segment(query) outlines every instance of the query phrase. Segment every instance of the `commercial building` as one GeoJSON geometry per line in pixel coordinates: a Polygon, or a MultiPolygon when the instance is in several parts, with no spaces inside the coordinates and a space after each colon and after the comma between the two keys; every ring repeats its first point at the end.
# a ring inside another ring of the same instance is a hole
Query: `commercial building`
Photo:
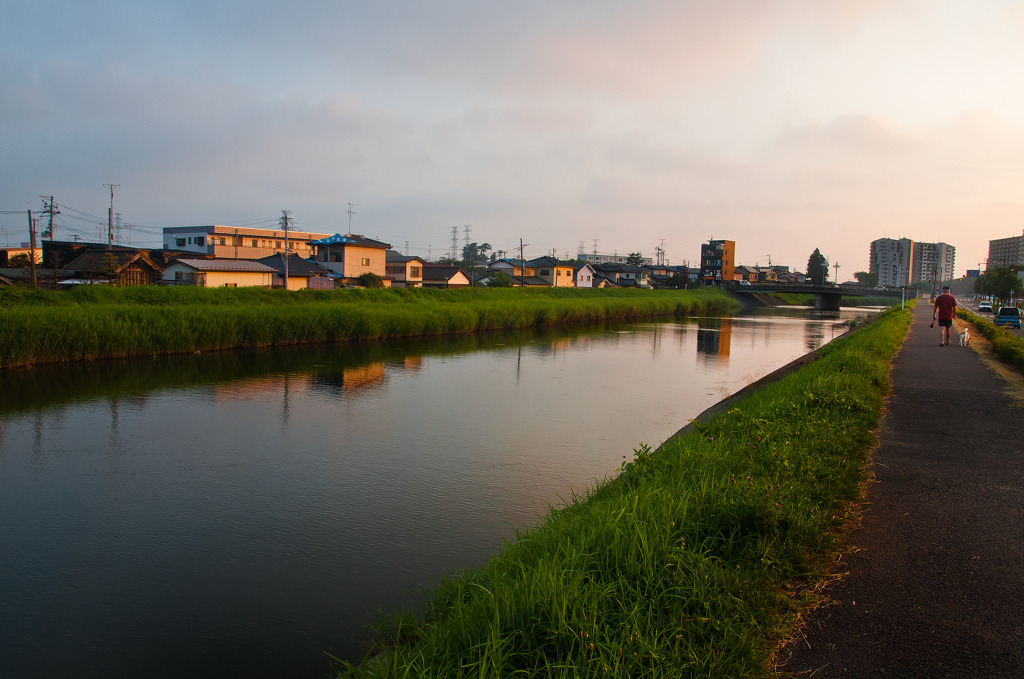
{"type": "MultiPolygon", "coordinates": [[[[164,227],[163,232],[164,249],[208,255],[220,259],[259,259],[285,251],[286,234],[284,230],[220,225],[182,227],[164,227]]],[[[330,234],[308,232],[289,229],[287,233],[288,251],[306,259],[314,253],[309,241],[327,238],[330,234]]]]}
{"type": "Polygon", "coordinates": [[[733,281],[736,263],[735,254],[735,242],[728,240],[711,240],[707,243],[701,245],[701,282],[706,285],[720,284],[724,282],[733,281]]]}
{"type": "MultiPolygon", "coordinates": [[[[628,255],[608,254],[589,253],[579,252],[577,255],[577,260],[593,265],[610,264],[628,264],[628,255]]],[[[649,266],[653,264],[653,259],[648,257],[642,257],[640,264],[649,266]]]]}

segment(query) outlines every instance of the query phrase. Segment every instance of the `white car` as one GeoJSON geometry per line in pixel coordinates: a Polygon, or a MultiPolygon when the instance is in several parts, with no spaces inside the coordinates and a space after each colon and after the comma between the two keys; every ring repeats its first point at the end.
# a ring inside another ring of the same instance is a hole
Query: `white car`
{"type": "Polygon", "coordinates": [[[978,303],[978,311],[980,312],[984,311],[985,312],[992,312],[992,307],[990,302],[986,301],[982,301],[978,303]]]}

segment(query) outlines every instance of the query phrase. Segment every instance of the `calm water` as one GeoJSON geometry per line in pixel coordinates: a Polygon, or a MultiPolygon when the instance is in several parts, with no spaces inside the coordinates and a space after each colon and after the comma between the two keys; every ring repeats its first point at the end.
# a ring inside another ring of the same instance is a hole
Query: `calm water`
{"type": "Polygon", "coordinates": [[[612,474],[641,441],[656,446],[712,403],[842,332],[838,319],[791,311],[788,315],[638,324],[619,327],[213,355],[0,374],[0,675],[7,677],[322,677],[330,668],[329,656],[357,660],[379,609],[416,605],[418,588],[454,570],[479,564],[555,504],[612,474]]]}

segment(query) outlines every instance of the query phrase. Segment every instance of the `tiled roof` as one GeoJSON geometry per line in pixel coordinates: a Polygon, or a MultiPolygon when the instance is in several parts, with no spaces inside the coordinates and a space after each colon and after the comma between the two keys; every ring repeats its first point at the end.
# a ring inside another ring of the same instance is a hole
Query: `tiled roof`
{"type": "MultiPolygon", "coordinates": [[[[424,281],[436,281],[449,280],[462,271],[461,267],[439,264],[429,263],[425,263],[422,272],[422,277],[424,281]]],[[[466,279],[469,280],[468,274],[466,279]]]]}
{"type": "Polygon", "coordinates": [[[276,269],[261,263],[249,260],[217,260],[195,259],[179,259],[175,261],[200,271],[274,273],[276,269]]]}
{"type": "MultiPolygon", "coordinates": [[[[332,272],[327,269],[312,261],[301,257],[294,253],[290,253],[288,260],[288,270],[289,276],[308,277],[327,275],[332,272]]],[[[279,273],[283,274],[284,270],[284,264],[283,253],[276,253],[255,261],[266,265],[274,269],[279,273]]]]}
{"type": "Polygon", "coordinates": [[[336,234],[327,238],[317,240],[309,241],[310,245],[355,245],[367,247],[373,247],[385,249],[390,249],[392,245],[379,241],[369,239],[364,236],[356,234],[348,234],[344,235],[336,234]]]}

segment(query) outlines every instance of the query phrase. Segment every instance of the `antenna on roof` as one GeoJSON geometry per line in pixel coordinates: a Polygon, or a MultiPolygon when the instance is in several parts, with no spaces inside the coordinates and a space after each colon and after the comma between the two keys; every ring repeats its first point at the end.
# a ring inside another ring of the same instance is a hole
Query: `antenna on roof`
{"type": "Polygon", "coordinates": [[[356,213],[353,210],[353,205],[351,202],[347,202],[348,210],[347,209],[348,217],[348,234],[351,235],[351,229],[352,215],[356,213]]]}

